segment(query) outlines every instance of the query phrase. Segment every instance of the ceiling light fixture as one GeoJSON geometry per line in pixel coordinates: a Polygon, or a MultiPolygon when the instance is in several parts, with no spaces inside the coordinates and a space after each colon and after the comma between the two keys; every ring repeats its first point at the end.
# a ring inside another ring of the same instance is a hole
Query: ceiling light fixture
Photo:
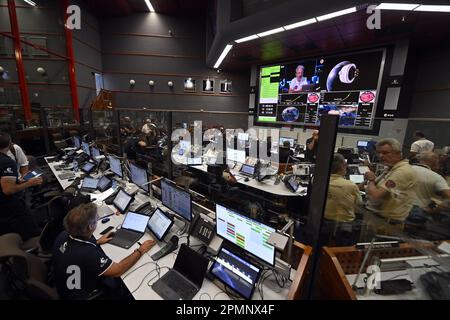
{"type": "Polygon", "coordinates": [[[376,7],[376,9],[385,10],[398,10],[411,11],[418,7],[420,5],[418,4],[413,4],[395,3],[382,3],[376,7]]]}
{"type": "Polygon", "coordinates": [[[24,0],[24,2],[25,2],[32,6],[36,6],[36,3],[30,0],[24,0]]]}
{"type": "Polygon", "coordinates": [[[145,0],[145,2],[150,12],[155,12],[155,10],[152,4],[151,4],[150,0],[145,0]]]}
{"type": "Polygon", "coordinates": [[[357,11],[357,8],[355,7],[351,7],[353,8],[350,8],[338,11],[328,14],[316,17],[316,18],[318,21],[322,21],[334,18],[340,16],[355,12],[357,11]]]}
{"type": "Polygon", "coordinates": [[[413,11],[431,12],[450,12],[450,5],[421,5],[412,10],[415,10],[413,11]]]}
{"type": "Polygon", "coordinates": [[[255,34],[247,37],[245,37],[234,41],[237,43],[240,43],[252,40],[259,38],[258,35],[255,34]]]}
{"type": "Polygon", "coordinates": [[[316,18],[312,18],[310,19],[309,19],[295,23],[288,25],[284,26],[285,31],[286,30],[289,30],[304,26],[317,22],[316,18]]]}
{"type": "Polygon", "coordinates": [[[219,57],[214,66],[215,69],[217,69],[225,58],[230,50],[232,49],[233,45],[231,44],[227,44],[222,53],[219,57]]]}
{"type": "Polygon", "coordinates": [[[285,31],[286,30],[282,27],[278,27],[280,28],[277,28],[260,33],[257,34],[258,37],[263,37],[277,33],[285,31]]]}

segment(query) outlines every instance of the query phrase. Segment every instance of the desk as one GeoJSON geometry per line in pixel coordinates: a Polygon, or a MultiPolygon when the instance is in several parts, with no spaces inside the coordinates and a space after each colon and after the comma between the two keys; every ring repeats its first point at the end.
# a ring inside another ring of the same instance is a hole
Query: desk
{"type": "MultiPolygon", "coordinates": [[[[236,178],[238,183],[242,185],[250,187],[269,193],[276,195],[283,196],[293,197],[294,196],[305,196],[307,192],[307,188],[300,187],[296,193],[289,191],[282,181],[277,185],[274,184],[276,179],[275,177],[259,182],[255,179],[249,177],[249,181],[245,181],[245,176],[241,175],[238,171],[230,170],[230,171],[236,178]]],[[[172,155],[173,157],[178,163],[186,165],[187,163],[186,157],[174,155],[172,155]]],[[[202,172],[207,173],[207,164],[203,163],[202,165],[192,166],[191,167],[202,172]]]]}
{"type": "MultiPolygon", "coordinates": [[[[175,261],[178,250],[155,262],[151,259],[151,255],[160,250],[165,243],[161,242],[157,242],[155,246],[147,253],[142,256],[140,260],[121,277],[123,282],[136,300],[162,300],[162,298],[149,286],[156,281],[172,267],[175,261]],[[159,278],[156,272],[156,263],[161,268],[159,278]]],[[[280,288],[276,283],[274,276],[270,275],[264,282],[263,287],[264,299],[277,300],[287,300],[291,282],[288,282],[284,288],[280,288]]],[[[222,294],[218,295],[222,290],[213,282],[205,278],[202,287],[193,299],[196,300],[205,299],[207,293],[212,298],[216,297],[221,300],[229,299],[228,295],[222,294]]],[[[140,246],[136,243],[131,248],[127,249],[122,248],[109,244],[105,244],[101,246],[104,251],[114,262],[118,262],[133,252],[140,246]]],[[[109,226],[119,228],[125,216],[117,213],[109,217],[111,219],[106,223],[101,223],[101,218],[97,224],[97,228],[94,233],[94,237],[98,239],[100,236],[100,232],[109,226]]],[[[158,199],[148,196],[140,191],[135,195],[135,200],[128,210],[134,211],[139,205],[147,201],[151,201],[152,205],[162,207],[161,203],[158,199]]],[[[118,211],[112,206],[106,205],[101,201],[97,201],[96,204],[102,216],[118,211]]],[[[172,235],[177,234],[183,227],[183,222],[177,220],[169,232],[164,239],[170,239],[172,235]]],[[[190,236],[190,245],[197,249],[201,243],[197,238],[190,236]]],[[[128,182],[122,181],[126,190],[134,189],[138,188],[133,184],[128,182]]],[[[140,242],[152,239],[155,240],[147,230],[140,242]]],[[[46,160],[53,172],[57,177],[57,172],[53,167],[61,163],[50,163],[46,160]]],[[[259,292],[256,290],[252,298],[256,300],[261,299],[259,292]]],[[[62,187],[71,184],[63,180],[58,179],[62,187]]],[[[93,195],[97,198],[102,198],[102,194],[97,191],[93,195]]],[[[183,243],[185,238],[180,238],[180,244],[183,243]]],[[[165,212],[171,210],[164,208],[165,212]]]]}
{"type": "MultiPolygon", "coordinates": [[[[60,179],[59,176],[60,174],[74,172],[71,170],[65,170],[57,171],[55,167],[63,164],[63,161],[51,162],[49,162],[49,159],[54,157],[46,157],[44,158],[47,164],[63,189],[65,189],[70,186],[73,182],[74,181],[69,181],[69,179],[60,179]]],[[[75,178],[80,177],[81,177],[82,173],[80,170],[75,174],[75,178]]]]}

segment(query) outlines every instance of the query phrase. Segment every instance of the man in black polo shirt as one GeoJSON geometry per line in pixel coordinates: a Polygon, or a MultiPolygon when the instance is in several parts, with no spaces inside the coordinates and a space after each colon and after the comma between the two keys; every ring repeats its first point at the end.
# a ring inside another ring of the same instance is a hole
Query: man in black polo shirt
{"type": "Polygon", "coordinates": [[[306,140],[305,160],[312,163],[315,163],[316,161],[318,146],[319,134],[319,130],[313,130],[312,135],[312,137],[306,140]]]}
{"type": "Polygon", "coordinates": [[[19,181],[17,168],[17,164],[7,155],[11,141],[11,137],[5,133],[0,133],[0,235],[8,233],[17,233],[25,240],[39,235],[40,231],[35,222],[29,213],[25,203],[22,191],[30,187],[42,184],[42,178],[39,177],[31,179],[25,182],[19,181]]]}
{"type": "Polygon", "coordinates": [[[146,241],[137,249],[118,263],[113,262],[102,250],[99,245],[106,243],[111,240],[112,236],[111,232],[103,236],[96,241],[93,235],[97,225],[98,218],[96,205],[90,203],[83,204],[71,210],[64,219],[64,226],[66,230],[60,234],[54,244],[53,253],[54,272],[56,288],[59,294],[62,299],[87,299],[94,290],[102,288],[105,289],[105,281],[107,277],[113,278],[119,277],[135,264],[143,254],[149,251],[155,243],[153,240],[146,241]]]}

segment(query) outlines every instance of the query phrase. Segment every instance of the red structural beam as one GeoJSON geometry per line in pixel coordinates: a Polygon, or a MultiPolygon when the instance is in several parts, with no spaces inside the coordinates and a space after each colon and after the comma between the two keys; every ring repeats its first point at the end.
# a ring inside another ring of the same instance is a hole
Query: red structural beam
{"type": "Polygon", "coordinates": [[[16,6],[14,0],[8,0],[8,7],[11,29],[13,40],[15,55],[16,64],[18,73],[20,88],[22,102],[24,113],[25,120],[27,123],[31,121],[32,117],[31,108],[29,97],[28,89],[25,76],[25,71],[23,63],[21,43],[20,38],[20,34],[16,12],[16,6]]]}
{"type": "Polygon", "coordinates": [[[75,73],[75,63],[73,45],[73,41],[72,30],[68,28],[66,24],[69,16],[67,12],[67,9],[69,5],[69,0],[63,0],[64,18],[64,28],[65,32],[66,48],[68,60],[68,67],[71,92],[72,101],[72,105],[75,119],[78,121],[80,120],[79,105],[76,76],[75,73]]]}

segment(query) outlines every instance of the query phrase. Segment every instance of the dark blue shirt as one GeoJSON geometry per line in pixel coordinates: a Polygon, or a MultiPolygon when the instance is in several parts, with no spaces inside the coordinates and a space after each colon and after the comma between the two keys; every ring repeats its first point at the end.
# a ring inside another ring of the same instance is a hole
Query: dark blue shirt
{"type": "Polygon", "coordinates": [[[96,243],[94,236],[88,241],[71,237],[65,230],[58,237],[54,244],[53,253],[53,258],[55,282],[58,293],[62,299],[86,299],[92,291],[101,287],[102,276],[105,271],[111,266],[113,262],[102,250],[96,243]]]}

